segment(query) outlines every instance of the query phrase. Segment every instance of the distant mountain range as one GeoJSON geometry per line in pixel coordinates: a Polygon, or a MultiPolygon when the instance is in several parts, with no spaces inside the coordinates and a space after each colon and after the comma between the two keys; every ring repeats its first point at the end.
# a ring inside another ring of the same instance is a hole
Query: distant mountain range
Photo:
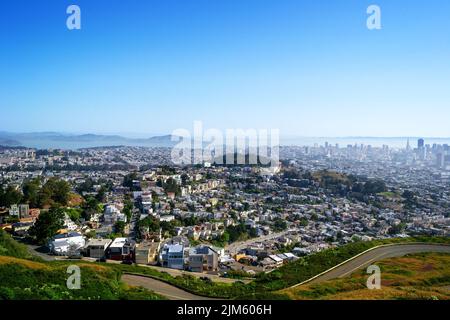
{"type": "Polygon", "coordinates": [[[19,141],[11,139],[0,138],[0,146],[19,146],[22,144],[19,141]]]}
{"type": "MultiPolygon", "coordinates": [[[[78,134],[66,134],[55,132],[15,133],[0,131],[0,146],[18,146],[42,149],[75,149],[99,147],[124,146],[163,147],[172,147],[178,143],[178,137],[172,142],[172,135],[155,136],[147,138],[131,138],[118,135],[78,134]]],[[[319,137],[300,137],[280,137],[280,144],[286,146],[290,145],[305,146],[323,145],[328,142],[329,145],[333,145],[338,144],[342,147],[357,144],[371,145],[375,147],[380,147],[385,144],[394,147],[405,148],[408,138],[412,147],[414,147],[418,138],[414,137],[319,137]]],[[[450,144],[450,138],[424,138],[426,144],[450,144]]]]}
{"type": "Polygon", "coordinates": [[[20,146],[44,149],[50,148],[73,149],[107,146],[116,146],[120,145],[131,146],[156,147],[172,147],[177,143],[178,139],[172,141],[172,135],[157,136],[146,138],[129,138],[117,135],[108,135],[86,134],[77,135],[73,134],[63,134],[55,132],[21,133],[0,132],[0,145],[7,146],[20,146]]]}

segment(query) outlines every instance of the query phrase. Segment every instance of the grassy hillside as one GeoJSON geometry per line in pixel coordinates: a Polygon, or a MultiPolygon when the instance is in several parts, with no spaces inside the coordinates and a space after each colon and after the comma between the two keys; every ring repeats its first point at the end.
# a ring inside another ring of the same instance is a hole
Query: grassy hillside
{"type": "Polygon", "coordinates": [[[218,283],[204,280],[188,275],[173,277],[166,273],[149,268],[124,265],[93,263],[81,261],[74,262],[62,261],[43,262],[35,258],[31,259],[26,247],[16,242],[0,230],[0,299],[157,299],[162,297],[143,289],[128,288],[119,280],[123,272],[147,275],[170,283],[195,294],[216,297],[232,299],[286,299],[293,298],[293,294],[281,290],[308,279],[374,246],[387,243],[424,242],[450,243],[450,238],[434,238],[426,237],[402,239],[379,240],[367,242],[356,242],[338,248],[326,250],[302,258],[268,274],[261,274],[253,281],[247,284],[240,282],[230,283],[218,283]],[[81,269],[82,290],[66,290],[67,268],[69,264],[77,264],[81,269]]]}
{"type": "Polygon", "coordinates": [[[292,289],[283,290],[282,293],[287,295],[292,299],[330,299],[334,300],[363,299],[437,299],[450,300],[450,255],[438,253],[428,253],[424,254],[416,254],[403,257],[385,259],[376,263],[381,269],[381,290],[367,290],[366,283],[368,276],[364,270],[357,271],[348,278],[331,280],[318,284],[308,284],[292,289]]]}
{"type": "Polygon", "coordinates": [[[109,300],[122,299],[161,299],[162,297],[145,289],[128,287],[120,281],[121,272],[108,266],[80,262],[76,263],[81,269],[81,290],[68,290],[66,283],[68,277],[67,268],[72,262],[43,262],[31,257],[26,247],[18,243],[5,233],[0,230],[0,299],[26,299],[39,300],[43,299],[60,300],[82,300],[105,299],[109,300]]]}
{"type": "Polygon", "coordinates": [[[7,233],[2,230],[0,230],[0,255],[3,256],[9,256],[18,258],[29,259],[34,259],[30,253],[27,249],[26,246],[20,244],[12,239],[7,233]]]}
{"type": "Polygon", "coordinates": [[[384,244],[406,243],[411,242],[444,243],[450,243],[450,238],[440,237],[413,237],[404,239],[390,239],[351,243],[340,247],[329,249],[303,257],[292,263],[287,264],[276,270],[268,274],[261,274],[257,279],[255,283],[255,291],[245,298],[254,298],[259,299],[262,291],[266,296],[268,291],[274,294],[280,294],[279,290],[286,288],[309,279],[314,276],[329,269],[362,252],[376,246],[384,244]]]}
{"type": "Polygon", "coordinates": [[[148,275],[170,283],[191,292],[195,294],[234,299],[290,299],[284,292],[280,290],[304,281],[366,250],[381,244],[416,242],[439,243],[450,243],[450,238],[434,237],[415,237],[417,238],[398,239],[378,240],[366,242],[357,242],[348,244],[341,247],[326,250],[303,257],[294,262],[288,264],[268,274],[261,274],[257,276],[255,280],[247,284],[241,282],[237,282],[232,284],[220,283],[215,283],[201,280],[192,276],[172,277],[165,273],[162,273],[149,268],[142,268],[130,266],[118,266],[124,271],[148,275]]]}

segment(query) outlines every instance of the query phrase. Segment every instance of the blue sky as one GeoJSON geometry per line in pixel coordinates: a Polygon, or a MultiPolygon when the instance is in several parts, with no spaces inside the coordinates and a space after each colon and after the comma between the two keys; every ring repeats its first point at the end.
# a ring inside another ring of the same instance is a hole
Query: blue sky
{"type": "Polygon", "coordinates": [[[450,137],[450,2],[446,0],[304,0],[108,0],[41,0],[37,1],[9,0],[1,3],[0,12],[0,130],[20,132],[45,131],[139,134],[165,134],[177,128],[192,129],[193,120],[202,120],[205,128],[279,128],[282,135],[315,136],[403,136],[450,137]],[[378,4],[382,11],[382,30],[372,32],[366,28],[366,9],[371,4],[378,4]],[[80,5],[82,15],[82,30],[70,31],[66,28],[66,8],[71,4],[80,5]]]}

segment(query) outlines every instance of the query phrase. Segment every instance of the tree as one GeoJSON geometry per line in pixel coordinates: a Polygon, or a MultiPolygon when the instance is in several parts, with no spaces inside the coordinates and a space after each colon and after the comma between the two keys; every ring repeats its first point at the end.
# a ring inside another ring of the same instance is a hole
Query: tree
{"type": "Polygon", "coordinates": [[[283,231],[287,229],[287,222],[280,218],[276,218],[273,225],[273,229],[278,232],[283,231]]]}
{"type": "Polygon", "coordinates": [[[406,209],[410,209],[418,205],[417,197],[416,197],[415,193],[409,190],[405,190],[402,195],[403,198],[405,199],[403,203],[404,203],[406,209]]]}
{"type": "Polygon", "coordinates": [[[124,201],[124,207],[123,212],[127,217],[127,221],[131,221],[132,215],[132,211],[134,207],[133,202],[131,200],[127,199],[125,200],[124,201]]]}
{"type": "Polygon", "coordinates": [[[257,236],[257,232],[255,228],[247,228],[244,224],[240,224],[235,226],[231,226],[227,227],[225,232],[228,234],[230,243],[237,241],[255,237],[257,236]]]}
{"type": "Polygon", "coordinates": [[[175,168],[170,167],[166,165],[164,165],[160,167],[161,171],[162,174],[167,175],[171,175],[176,174],[176,172],[175,168]]]}
{"type": "Polygon", "coordinates": [[[149,216],[138,222],[139,228],[148,228],[148,231],[151,232],[158,232],[160,228],[160,223],[156,218],[152,216],[149,216]]]}
{"type": "Polygon", "coordinates": [[[48,211],[42,211],[35,223],[30,230],[30,234],[38,244],[44,244],[52,237],[58,233],[56,232],[64,227],[64,210],[57,208],[53,208],[48,211]]]}
{"type": "Polygon", "coordinates": [[[125,222],[121,221],[117,221],[114,226],[114,229],[116,233],[121,234],[123,235],[125,231],[125,222]]]}
{"type": "Polygon", "coordinates": [[[189,180],[189,176],[185,173],[184,172],[181,176],[182,183],[183,185],[187,185],[187,184],[189,180]]]}
{"type": "Polygon", "coordinates": [[[303,217],[302,217],[299,222],[299,225],[303,227],[306,227],[307,226],[309,222],[307,218],[303,217]]]}
{"type": "Polygon", "coordinates": [[[224,231],[221,236],[213,240],[212,243],[215,246],[220,247],[224,247],[228,244],[230,240],[230,236],[228,232],[226,231],[224,231]]]}
{"type": "Polygon", "coordinates": [[[366,194],[375,194],[383,192],[386,192],[387,190],[386,184],[381,180],[372,180],[367,182],[366,182],[363,189],[363,193],[366,194]]]}
{"type": "Polygon", "coordinates": [[[78,185],[76,189],[78,193],[83,194],[83,192],[93,192],[94,190],[94,184],[95,184],[92,178],[87,178],[84,182],[79,185],[78,185]]]}
{"type": "Polygon", "coordinates": [[[71,208],[67,208],[66,210],[65,208],[65,212],[69,217],[70,219],[75,222],[79,222],[82,213],[82,209],[71,208]]]}
{"type": "Polygon", "coordinates": [[[37,207],[39,204],[39,192],[41,183],[39,178],[35,178],[37,179],[30,180],[25,182],[22,188],[22,191],[24,196],[23,201],[29,204],[30,207],[37,207]]]}
{"type": "Polygon", "coordinates": [[[96,199],[100,202],[106,202],[106,193],[107,191],[105,186],[102,186],[98,192],[96,196],[96,199]]]}
{"type": "Polygon", "coordinates": [[[222,235],[221,236],[221,241],[224,243],[228,243],[230,240],[230,236],[228,232],[224,231],[222,235]]]}
{"type": "Polygon", "coordinates": [[[405,223],[401,223],[390,227],[388,230],[388,234],[393,235],[399,234],[404,232],[405,228],[406,228],[406,224],[405,223]]]}
{"type": "Polygon", "coordinates": [[[67,206],[68,200],[69,202],[71,188],[68,182],[54,177],[48,180],[41,189],[39,195],[39,203],[41,207],[52,206],[67,206]]]}
{"type": "Polygon", "coordinates": [[[174,236],[176,235],[175,230],[175,226],[170,222],[165,221],[161,221],[160,224],[161,228],[164,233],[167,232],[171,235],[174,236]]]}
{"type": "Polygon", "coordinates": [[[86,220],[90,220],[93,214],[101,212],[100,204],[97,199],[91,196],[87,198],[82,207],[83,211],[82,213],[82,217],[86,220]]]}
{"type": "Polygon", "coordinates": [[[56,203],[61,205],[62,206],[66,206],[70,198],[69,194],[71,190],[69,183],[63,180],[55,180],[54,183],[53,188],[53,193],[52,198],[56,203]]]}
{"type": "Polygon", "coordinates": [[[405,190],[402,195],[403,198],[412,200],[413,198],[414,200],[415,196],[414,192],[413,192],[409,190],[405,190]]]}
{"type": "Polygon", "coordinates": [[[182,224],[187,227],[188,226],[193,226],[198,225],[203,222],[203,219],[198,218],[200,217],[194,216],[193,215],[182,219],[182,224]]]}
{"type": "Polygon", "coordinates": [[[124,187],[128,187],[131,191],[140,191],[139,188],[134,186],[133,181],[139,179],[137,178],[137,174],[136,171],[125,176],[122,184],[124,187]]]}
{"type": "Polygon", "coordinates": [[[167,193],[172,192],[176,194],[176,195],[180,195],[181,194],[181,190],[180,186],[178,186],[177,182],[172,178],[168,178],[170,179],[167,179],[166,183],[163,184],[164,191],[167,193]]]}
{"type": "Polygon", "coordinates": [[[96,236],[96,232],[95,230],[91,230],[85,234],[87,238],[92,239],[90,238],[95,238],[96,236]]]}
{"type": "Polygon", "coordinates": [[[21,202],[22,198],[22,194],[12,186],[8,186],[5,191],[4,189],[3,191],[3,187],[0,187],[0,207],[9,207],[14,204],[18,204],[21,202]]]}

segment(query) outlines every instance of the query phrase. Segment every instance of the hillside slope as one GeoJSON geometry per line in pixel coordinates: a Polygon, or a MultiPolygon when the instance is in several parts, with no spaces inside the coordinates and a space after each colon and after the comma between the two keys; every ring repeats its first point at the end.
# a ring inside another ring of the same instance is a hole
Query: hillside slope
{"type": "Polygon", "coordinates": [[[450,255],[429,254],[397,259],[418,259],[417,261],[407,260],[391,267],[388,260],[377,262],[382,268],[383,290],[370,291],[364,287],[367,276],[363,271],[354,272],[354,278],[338,279],[316,285],[300,286],[293,289],[284,289],[308,279],[368,249],[381,244],[421,242],[432,243],[449,243],[450,238],[439,238],[425,237],[402,239],[379,240],[368,242],[356,242],[337,248],[325,250],[302,258],[268,274],[261,274],[253,281],[249,283],[236,282],[232,284],[206,281],[189,275],[173,277],[166,273],[143,267],[125,265],[93,263],[81,261],[58,261],[46,262],[31,256],[26,247],[16,242],[8,235],[0,230],[0,299],[161,299],[162,297],[145,289],[127,286],[120,280],[123,273],[142,274],[168,283],[193,294],[219,298],[236,299],[387,299],[426,299],[430,298],[449,299],[445,290],[449,285],[450,255]],[[71,263],[81,267],[81,290],[68,290],[66,286],[67,268],[71,263]]]}
{"type": "Polygon", "coordinates": [[[450,255],[443,253],[423,253],[394,258],[387,259],[374,263],[381,268],[381,289],[377,290],[370,290],[365,286],[369,275],[363,270],[356,271],[349,277],[336,279],[322,282],[317,284],[307,284],[295,288],[282,290],[281,292],[288,295],[289,298],[297,300],[314,299],[341,300],[347,300],[362,299],[366,300],[419,299],[435,299],[450,300],[450,255]]]}
{"type": "Polygon", "coordinates": [[[44,299],[57,300],[94,300],[98,299],[105,300],[128,299],[132,300],[143,299],[149,300],[162,299],[161,296],[141,288],[128,287],[120,280],[121,272],[113,268],[90,263],[77,262],[76,265],[80,267],[81,275],[81,288],[77,290],[69,290],[66,283],[69,276],[67,269],[71,262],[45,262],[31,256],[25,246],[16,242],[8,235],[0,229],[0,300],[10,300],[14,299],[21,300],[27,299],[38,300],[44,299]]]}

